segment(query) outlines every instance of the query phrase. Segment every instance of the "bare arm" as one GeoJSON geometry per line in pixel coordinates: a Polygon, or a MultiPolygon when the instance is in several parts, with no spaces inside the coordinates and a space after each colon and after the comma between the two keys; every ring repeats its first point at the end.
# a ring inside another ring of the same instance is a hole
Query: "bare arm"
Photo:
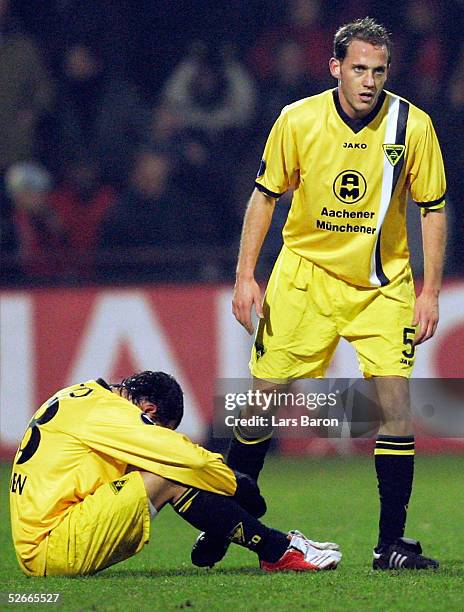
{"type": "Polygon", "coordinates": [[[422,290],[416,302],[413,325],[419,324],[419,328],[416,334],[415,344],[420,344],[433,336],[437,327],[439,318],[438,298],[441,286],[443,272],[447,230],[445,210],[442,208],[435,211],[427,211],[422,218],[422,230],[424,261],[424,281],[422,290]]]}
{"type": "Polygon", "coordinates": [[[255,267],[265,238],[270,226],[275,206],[276,200],[255,189],[252,194],[245,215],[242,231],[232,306],[232,311],[239,323],[245,327],[249,334],[253,334],[253,326],[251,320],[251,312],[254,304],[258,316],[262,317],[261,291],[254,277],[255,267]]]}

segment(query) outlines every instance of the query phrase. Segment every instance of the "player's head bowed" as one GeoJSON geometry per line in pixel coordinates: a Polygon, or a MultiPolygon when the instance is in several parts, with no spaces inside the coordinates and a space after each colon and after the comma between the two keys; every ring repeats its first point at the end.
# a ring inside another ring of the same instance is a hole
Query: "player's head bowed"
{"type": "Polygon", "coordinates": [[[120,384],[112,385],[125,395],[131,402],[141,407],[145,401],[153,404],[156,408],[154,415],[154,421],[160,425],[174,429],[176,429],[180,423],[183,416],[183,393],[181,388],[175,378],[170,375],[160,371],[156,372],[147,370],[139,373],[136,373],[122,380],[120,384]]]}
{"type": "Polygon", "coordinates": [[[391,62],[392,41],[386,28],[382,25],[376,22],[373,18],[366,17],[344,25],[339,28],[335,35],[333,52],[336,59],[340,61],[344,60],[347,54],[349,46],[353,40],[358,40],[372,44],[372,45],[386,48],[388,57],[388,66],[391,62]]]}

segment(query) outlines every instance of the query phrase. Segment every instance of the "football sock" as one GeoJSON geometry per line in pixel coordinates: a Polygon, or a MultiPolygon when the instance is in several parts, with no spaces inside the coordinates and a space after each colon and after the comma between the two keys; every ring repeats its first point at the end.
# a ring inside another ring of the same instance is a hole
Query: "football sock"
{"type": "Polygon", "coordinates": [[[227,460],[228,466],[232,469],[249,475],[256,481],[263,467],[266,454],[270,446],[272,434],[260,439],[248,439],[242,436],[238,429],[234,429],[234,436],[231,440],[227,460]]]}
{"type": "Polygon", "coordinates": [[[379,537],[377,550],[387,548],[398,538],[404,535],[407,511],[413,480],[415,446],[413,436],[391,436],[379,435],[377,439],[374,454],[380,500],[379,537]]]}
{"type": "Polygon", "coordinates": [[[217,538],[222,541],[228,540],[245,547],[258,554],[259,558],[272,563],[280,559],[288,547],[289,541],[286,534],[267,527],[242,508],[230,497],[212,493],[194,488],[189,488],[172,506],[178,515],[199,530],[207,532],[209,537],[217,538]]]}

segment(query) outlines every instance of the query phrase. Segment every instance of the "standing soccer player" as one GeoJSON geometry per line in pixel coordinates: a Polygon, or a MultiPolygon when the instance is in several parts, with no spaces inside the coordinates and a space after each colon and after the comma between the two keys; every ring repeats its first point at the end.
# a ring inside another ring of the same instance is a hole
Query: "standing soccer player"
{"type": "MultiPolygon", "coordinates": [[[[391,42],[387,30],[369,17],[341,27],[334,38],[334,54],[328,66],[339,87],[286,106],[270,132],[244,221],[233,302],[234,317],[252,334],[251,312],[253,305],[260,319],[250,362],[255,388],[268,389],[270,382],[285,384],[292,379],[324,376],[340,337],[346,338],[355,348],[363,376],[374,377],[382,411],[382,421],[374,452],[380,499],[379,539],[374,552],[374,569],[421,569],[438,567],[438,562],[423,556],[419,543],[403,537],[413,478],[414,445],[408,380],[414,364],[415,347],[433,336],[438,322],[438,296],[441,284],[446,236],[444,169],[439,145],[429,116],[409,102],[384,90],[391,62],[391,42]],[[253,272],[278,199],[289,189],[294,189],[292,205],[283,231],[284,244],[271,275],[263,302],[253,272]],[[406,210],[409,194],[421,210],[424,258],[424,282],[419,298],[415,298],[406,237],[406,210]]],[[[237,427],[227,461],[232,468],[258,478],[271,439],[252,439],[237,427]]],[[[205,553],[213,556],[214,550],[204,545],[205,553]]]]}

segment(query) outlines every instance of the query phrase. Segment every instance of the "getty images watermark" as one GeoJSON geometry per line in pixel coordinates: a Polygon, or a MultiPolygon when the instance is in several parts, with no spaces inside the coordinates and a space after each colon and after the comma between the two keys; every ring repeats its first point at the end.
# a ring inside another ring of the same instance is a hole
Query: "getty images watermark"
{"type": "Polygon", "coordinates": [[[311,412],[336,406],[339,391],[326,393],[322,392],[289,392],[276,390],[264,391],[257,389],[249,389],[245,392],[229,392],[224,395],[224,409],[230,413],[225,415],[224,422],[227,427],[290,427],[300,426],[305,427],[339,427],[339,422],[338,418],[315,417],[311,412]],[[302,408],[310,412],[292,416],[287,414],[289,409],[302,408]],[[241,413],[241,408],[247,408],[247,416],[237,415],[237,410],[241,413]],[[285,409],[286,416],[279,416],[280,409],[285,409]]]}
{"type": "Polygon", "coordinates": [[[249,380],[237,379],[223,379],[216,382],[215,409],[213,424],[213,436],[218,437],[229,437],[234,429],[246,437],[257,438],[272,434],[282,437],[305,437],[309,435],[317,435],[323,437],[339,437],[341,425],[340,416],[343,412],[341,404],[341,392],[339,388],[331,388],[326,381],[317,381],[310,387],[297,380],[290,386],[277,385],[264,389],[254,388],[249,380]]]}
{"type": "MultiPolygon", "coordinates": [[[[286,385],[272,383],[265,389],[253,387],[253,383],[247,379],[221,379],[216,382],[214,404],[213,437],[230,438],[233,429],[246,438],[252,439],[268,435],[296,438],[312,437],[331,438],[370,438],[375,436],[384,418],[373,379],[310,379],[296,380],[286,385]]],[[[464,379],[411,379],[410,384],[411,404],[410,411],[416,431],[423,437],[462,438],[464,443],[464,379]]],[[[404,412],[398,411],[398,418],[402,420],[404,412]]]]}

